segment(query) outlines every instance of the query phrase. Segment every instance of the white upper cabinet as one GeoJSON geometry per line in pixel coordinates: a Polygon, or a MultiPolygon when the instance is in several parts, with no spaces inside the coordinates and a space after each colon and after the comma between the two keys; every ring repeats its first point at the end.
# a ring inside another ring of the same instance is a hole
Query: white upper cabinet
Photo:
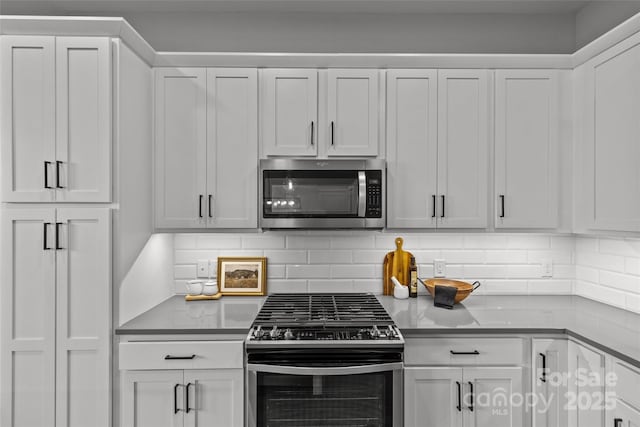
{"type": "Polygon", "coordinates": [[[318,152],[318,71],[314,69],[268,69],[263,71],[261,82],[262,88],[262,150],[264,156],[315,156],[318,152]]]}
{"type": "Polygon", "coordinates": [[[258,141],[257,126],[258,114],[257,69],[207,69],[207,223],[209,227],[232,228],[257,228],[257,178],[258,141]]]}
{"type": "Polygon", "coordinates": [[[485,70],[438,70],[438,174],[437,185],[438,203],[437,228],[461,228],[470,227],[483,228],[487,227],[488,171],[489,83],[489,72],[485,70]]]}
{"type": "Polygon", "coordinates": [[[578,213],[585,216],[585,227],[592,229],[628,231],[640,231],[640,174],[638,165],[640,161],[640,145],[638,141],[640,134],[640,104],[638,96],[640,92],[640,46],[636,37],[635,40],[628,40],[610,49],[585,65],[585,89],[583,99],[585,107],[582,126],[584,138],[578,142],[577,149],[582,156],[585,174],[581,177],[579,185],[585,185],[586,207],[578,213]]]}
{"type": "Polygon", "coordinates": [[[295,156],[299,157],[312,156],[326,157],[337,156],[377,156],[379,141],[379,75],[380,71],[376,69],[331,69],[327,70],[305,69],[265,69],[261,75],[261,156],[265,158],[277,156],[295,156]]]}
{"type": "Polygon", "coordinates": [[[387,74],[387,166],[388,210],[387,225],[391,228],[445,228],[486,227],[488,164],[488,71],[482,70],[389,70],[387,74]]]}
{"type": "Polygon", "coordinates": [[[156,190],[155,211],[157,227],[185,228],[190,227],[205,227],[206,163],[206,70],[201,68],[158,68],[156,72],[156,82],[155,121],[156,131],[155,140],[156,190]]]}
{"type": "Polygon", "coordinates": [[[392,228],[420,228],[435,227],[436,223],[435,209],[437,169],[437,70],[388,70],[387,75],[387,208],[387,227],[392,228]]]}
{"type": "Polygon", "coordinates": [[[109,202],[111,197],[111,63],[109,39],[104,37],[54,37],[2,36],[0,56],[2,60],[1,85],[3,89],[1,118],[2,138],[2,200],[9,202],[109,202]]]}
{"type": "Polygon", "coordinates": [[[375,69],[358,70],[354,69],[329,69],[328,73],[327,114],[328,127],[327,132],[328,136],[327,155],[332,156],[376,156],[378,152],[378,125],[379,103],[378,99],[379,89],[379,71],[375,69]]]}
{"type": "Polygon", "coordinates": [[[558,76],[555,70],[497,70],[495,76],[495,201],[496,228],[556,228],[558,220],[558,181],[557,174],[559,113],[558,108],[559,100],[558,76]]]}
{"type": "Polygon", "coordinates": [[[257,228],[257,69],[161,68],[156,70],[156,226],[160,228],[257,228]]]}

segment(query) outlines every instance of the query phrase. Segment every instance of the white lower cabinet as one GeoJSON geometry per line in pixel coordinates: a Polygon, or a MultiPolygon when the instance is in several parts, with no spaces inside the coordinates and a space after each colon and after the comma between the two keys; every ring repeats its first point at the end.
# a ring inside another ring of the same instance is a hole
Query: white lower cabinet
{"type": "Polygon", "coordinates": [[[568,372],[569,376],[567,397],[568,427],[601,427],[609,424],[605,423],[605,395],[605,355],[601,353],[576,342],[570,341],[568,345],[568,372]]]}
{"type": "Polygon", "coordinates": [[[121,417],[121,427],[244,427],[244,392],[243,341],[163,341],[159,342],[127,342],[119,344],[119,365],[122,370],[121,417]]]}
{"type": "Polygon", "coordinates": [[[567,372],[567,364],[568,360],[567,351],[568,341],[563,339],[541,339],[533,338],[532,343],[532,376],[531,380],[533,393],[536,398],[536,404],[531,409],[533,427],[567,427],[567,412],[565,407],[567,387],[561,379],[563,374],[567,372]]]}
{"type": "Polygon", "coordinates": [[[111,288],[110,283],[110,210],[106,208],[5,208],[2,212],[0,286],[0,425],[16,427],[28,426],[107,427],[111,426],[110,405],[111,384],[110,377],[111,288]]]}
{"type": "Polygon", "coordinates": [[[191,427],[201,426],[214,427],[243,427],[243,369],[237,369],[125,371],[123,378],[122,426],[139,427],[176,427],[180,426],[191,427]]]}
{"type": "Polygon", "coordinates": [[[484,427],[500,426],[521,427],[524,421],[522,405],[515,405],[512,396],[523,395],[523,367],[469,367],[459,368],[437,367],[407,367],[405,371],[405,426],[424,426],[424,419],[439,427],[469,426],[484,427]]]}
{"type": "Polygon", "coordinates": [[[607,390],[608,394],[607,407],[606,425],[616,427],[640,427],[640,368],[630,366],[612,357],[612,364],[610,372],[614,374],[611,380],[611,387],[607,390]]]}

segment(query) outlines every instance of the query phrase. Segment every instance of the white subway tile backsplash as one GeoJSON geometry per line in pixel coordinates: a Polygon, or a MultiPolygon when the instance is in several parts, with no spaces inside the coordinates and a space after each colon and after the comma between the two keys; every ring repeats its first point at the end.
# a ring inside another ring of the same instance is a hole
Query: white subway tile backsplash
{"type": "Polygon", "coordinates": [[[328,265],[286,265],[286,277],[291,279],[310,278],[327,278],[331,277],[331,267],[328,265]]]}
{"type": "Polygon", "coordinates": [[[331,278],[349,278],[353,279],[364,278],[382,278],[382,269],[376,265],[333,265],[330,267],[331,273],[331,278]]]}
{"type": "Polygon", "coordinates": [[[433,259],[445,259],[447,277],[470,281],[479,280],[484,284],[478,293],[495,294],[576,294],[640,312],[640,239],[626,238],[513,233],[435,233],[431,231],[419,233],[349,230],[343,231],[294,230],[259,233],[180,233],[174,235],[174,273],[176,294],[186,292],[185,283],[196,276],[196,263],[200,260],[216,261],[218,256],[266,256],[268,264],[268,292],[329,292],[362,291],[382,293],[382,264],[386,253],[395,250],[395,238],[401,236],[404,240],[403,249],[412,253],[416,257],[420,278],[433,277],[433,259]],[[542,278],[541,262],[549,258],[553,264],[553,278],[542,278]]]}
{"type": "Polygon", "coordinates": [[[309,264],[352,264],[352,251],[346,250],[309,250],[309,264]]]}

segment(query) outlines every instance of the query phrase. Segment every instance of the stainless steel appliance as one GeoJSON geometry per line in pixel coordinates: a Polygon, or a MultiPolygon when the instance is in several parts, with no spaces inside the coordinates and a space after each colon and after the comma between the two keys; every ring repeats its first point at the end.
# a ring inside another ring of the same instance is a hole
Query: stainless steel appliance
{"type": "Polygon", "coordinates": [[[392,320],[375,296],[367,294],[275,294],[268,297],[253,323],[246,340],[247,392],[247,426],[252,427],[326,426],[399,427],[403,424],[402,377],[404,339],[392,320]]]}
{"type": "Polygon", "coordinates": [[[385,224],[385,160],[352,160],[268,159],[260,161],[259,203],[260,207],[260,228],[383,228],[385,224]]]}

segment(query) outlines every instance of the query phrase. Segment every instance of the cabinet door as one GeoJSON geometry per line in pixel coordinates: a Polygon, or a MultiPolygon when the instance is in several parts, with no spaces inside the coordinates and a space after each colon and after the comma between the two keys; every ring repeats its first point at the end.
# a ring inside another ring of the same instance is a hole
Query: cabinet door
{"type": "Polygon", "coordinates": [[[497,70],[495,76],[496,87],[495,92],[495,184],[496,228],[555,228],[557,224],[557,189],[558,101],[557,73],[552,70],[497,70]]]}
{"type": "Polygon", "coordinates": [[[258,154],[257,129],[257,69],[207,69],[207,221],[209,227],[222,228],[257,228],[257,176],[258,154]]]}
{"type": "Polygon", "coordinates": [[[156,84],[155,119],[156,133],[155,156],[156,210],[156,226],[162,228],[204,228],[206,224],[205,212],[206,204],[206,70],[201,68],[158,68],[156,72],[156,84]]]}
{"type": "Polygon", "coordinates": [[[437,72],[433,70],[389,70],[387,74],[387,114],[387,228],[431,228],[436,226],[436,213],[437,143],[437,72]]]}
{"type": "Polygon", "coordinates": [[[567,372],[567,341],[551,339],[532,339],[532,378],[533,390],[536,396],[542,397],[536,406],[531,409],[533,421],[533,427],[565,427],[568,421],[565,406],[566,387],[555,379],[557,375],[561,375],[567,372]]]}
{"type": "Polygon", "coordinates": [[[627,45],[614,47],[596,59],[596,63],[588,71],[588,88],[585,98],[587,109],[585,132],[585,168],[587,172],[583,184],[589,187],[588,224],[589,228],[626,231],[640,231],[640,176],[638,172],[640,153],[638,117],[640,113],[640,104],[638,98],[640,83],[637,77],[640,72],[640,47],[637,43],[631,47],[627,45]]]}
{"type": "Polygon", "coordinates": [[[488,113],[489,109],[488,92],[488,72],[484,70],[439,70],[438,75],[438,169],[437,189],[438,197],[437,206],[438,228],[459,228],[470,227],[483,228],[487,227],[487,217],[488,145],[488,113]]]}
{"type": "Polygon", "coordinates": [[[55,217],[55,209],[4,209],[2,213],[2,228],[0,276],[1,281],[0,292],[1,333],[0,348],[0,426],[55,426],[55,299],[55,252],[52,248],[55,217]]]}
{"type": "Polygon", "coordinates": [[[121,422],[122,427],[183,427],[183,418],[185,401],[182,370],[157,370],[155,371],[124,371],[123,376],[121,398],[122,417],[121,422]]]}
{"type": "Polygon", "coordinates": [[[616,407],[613,411],[613,420],[607,420],[608,423],[614,427],[640,427],[640,411],[633,408],[623,402],[617,399],[615,402],[616,407]]]}
{"type": "Polygon", "coordinates": [[[404,422],[405,427],[419,427],[424,426],[426,421],[429,425],[441,427],[462,427],[462,368],[421,368],[407,367],[404,371],[404,400],[405,404],[404,413],[405,417],[404,422]]]}
{"type": "Polygon", "coordinates": [[[56,250],[57,303],[56,324],[57,336],[56,415],[59,426],[80,427],[88,426],[101,427],[110,427],[110,325],[111,303],[110,257],[111,253],[110,210],[105,208],[67,208],[57,210],[55,243],[60,249],[56,250]]]}
{"type": "Polygon", "coordinates": [[[378,152],[379,84],[379,71],[375,69],[360,70],[350,69],[329,69],[328,74],[328,90],[327,97],[328,101],[327,120],[327,155],[332,156],[377,156],[378,152]]]}
{"type": "Polygon", "coordinates": [[[0,89],[2,93],[0,97],[0,145],[2,200],[8,202],[49,202],[55,199],[55,186],[52,167],[55,161],[55,38],[42,36],[2,36],[0,43],[0,89]]]}
{"type": "Polygon", "coordinates": [[[483,427],[487,426],[498,427],[520,427],[525,425],[524,410],[523,405],[513,405],[515,396],[524,397],[523,380],[523,369],[519,367],[505,367],[483,368],[465,368],[463,374],[464,386],[463,390],[464,422],[465,427],[483,427]]]}
{"type": "Polygon", "coordinates": [[[307,69],[265,69],[262,74],[263,98],[261,110],[262,122],[262,156],[316,156],[317,150],[318,120],[317,122],[318,83],[317,70],[307,69]]]}
{"type": "Polygon", "coordinates": [[[243,369],[218,369],[216,370],[184,370],[184,382],[188,395],[189,406],[185,411],[185,427],[242,427],[244,423],[244,416],[243,369]]]}
{"type": "Polygon", "coordinates": [[[109,202],[111,198],[111,66],[110,39],[103,37],[57,37],[56,42],[56,145],[55,184],[57,188],[57,200],[65,202],[109,202]]]}
{"type": "Polygon", "coordinates": [[[568,396],[569,400],[568,415],[569,419],[568,426],[573,427],[599,427],[605,425],[605,409],[599,405],[592,406],[583,404],[580,399],[591,401],[599,396],[605,396],[604,372],[604,355],[574,342],[568,342],[568,349],[569,356],[568,371],[570,375],[568,387],[568,396]],[[591,381],[596,375],[600,380],[591,381]]]}

